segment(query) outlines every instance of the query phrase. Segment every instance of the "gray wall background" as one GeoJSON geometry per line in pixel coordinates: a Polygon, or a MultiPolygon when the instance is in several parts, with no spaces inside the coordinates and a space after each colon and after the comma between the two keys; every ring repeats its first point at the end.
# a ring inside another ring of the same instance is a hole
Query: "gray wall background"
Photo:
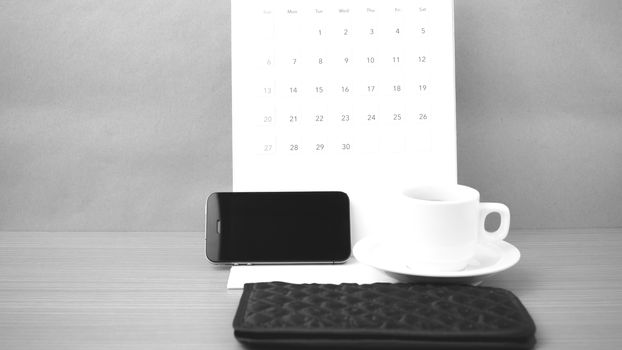
{"type": "MultiPolygon", "coordinates": [[[[231,189],[229,1],[0,1],[0,230],[86,231],[201,231],[203,227],[203,201],[210,192],[231,189]]],[[[490,0],[456,0],[455,20],[456,38],[458,169],[459,182],[480,189],[483,200],[504,202],[511,208],[513,228],[622,227],[622,20],[622,2],[615,0],[528,1],[490,0]]]]}

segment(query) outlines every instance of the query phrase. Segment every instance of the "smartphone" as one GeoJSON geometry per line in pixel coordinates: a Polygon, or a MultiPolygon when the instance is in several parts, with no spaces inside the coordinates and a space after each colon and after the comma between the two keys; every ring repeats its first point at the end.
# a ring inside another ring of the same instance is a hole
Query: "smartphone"
{"type": "Polygon", "coordinates": [[[321,263],[339,263],[347,261],[351,253],[349,197],[344,192],[218,192],[210,195],[206,202],[206,256],[212,263],[235,264],[321,263]]]}

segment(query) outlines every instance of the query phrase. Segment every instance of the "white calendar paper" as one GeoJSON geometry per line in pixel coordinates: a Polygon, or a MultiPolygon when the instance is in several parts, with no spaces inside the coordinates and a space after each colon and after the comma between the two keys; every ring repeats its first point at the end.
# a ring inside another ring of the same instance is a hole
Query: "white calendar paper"
{"type": "Polygon", "coordinates": [[[330,0],[232,0],[233,187],[235,191],[272,191],[339,190],[348,193],[351,201],[353,242],[367,235],[384,234],[394,203],[390,198],[405,188],[421,183],[435,182],[456,183],[456,148],[453,0],[330,0]]]}

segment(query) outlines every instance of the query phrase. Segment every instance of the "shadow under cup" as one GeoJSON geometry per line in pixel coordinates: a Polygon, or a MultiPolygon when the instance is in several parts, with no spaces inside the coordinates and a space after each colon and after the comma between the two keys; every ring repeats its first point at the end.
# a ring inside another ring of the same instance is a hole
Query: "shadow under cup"
{"type": "Polygon", "coordinates": [[[399,237],[402,242],[399,254],[405,257],[407,266],[413,269],[425,269],[441,271],[456,271],[464,269],[474,254],[479,241],[489,239],[503,239],[507,233],[501,234],[502,226],[496,233],[488,233],[484,228],[485,216],[492,212],[499,212],[507,221],[505,226],[509,227],[509,211],[503,204],[495,203],[480,203],[480,196],[478,191],[470,187],[459,185],[430,185],[411,188],[403,191],[400,200],[400,224],[399,237]],[[503,209],[507,210],[507,216],[503,209]]]}

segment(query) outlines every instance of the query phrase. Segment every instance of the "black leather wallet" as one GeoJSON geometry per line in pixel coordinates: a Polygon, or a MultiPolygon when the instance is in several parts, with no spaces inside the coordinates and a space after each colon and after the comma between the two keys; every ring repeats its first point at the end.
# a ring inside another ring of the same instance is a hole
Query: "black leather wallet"
{"type": "Polygon", "coordinates": [[[498,288],[451,284],[397,284],[379,283],[363,285],[353,284],[294,284],[279,282],[246,284],[233,322],[234,334],[239,341],[251,346],[282,346],[294,348],[307,347],[364,348],[483,349],[531,349],[535,343],[535,325],[529,314],[518,298],[509,291],[498,288]]]}

